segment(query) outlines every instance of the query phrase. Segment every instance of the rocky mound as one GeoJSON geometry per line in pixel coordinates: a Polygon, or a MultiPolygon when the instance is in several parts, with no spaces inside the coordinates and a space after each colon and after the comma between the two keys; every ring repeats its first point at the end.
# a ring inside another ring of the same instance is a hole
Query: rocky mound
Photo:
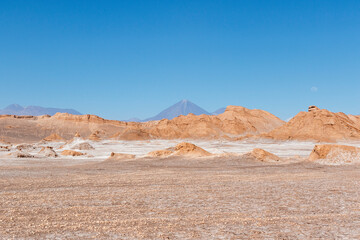
{"type": "Polygon", "coordinates": [[[58,157],[58,155],[53,149],[53,147],[47,146],[45,147],[43,147],[39,152],[39,154],[44,156],[47,157],[58,157]]]}
{"type": "Polygon", "coordinates": [[[250,152],[246,154],[245,155],[249,157],[254,158],[259,161],[266,162],[277,162],[281,160],[280,157],[276,156],[276,155],[264,150],[259,148],[255,148],[250,152]]]}
{"type": "Polygon", "coordinates": [[[339,140],[351,140],[360,139],[360,129],[359,123],[356,122],[356,117],[352,117],[342,113],[334,113],[324,109],[320,109],[314,106],[310,106],[308,112],[301,112],[298,114],[288,122],[280,127],[273,130],[267,134],[262,135],[264,136],[279,140],[314,140],[326,142],[333,142],[339,140]]]}
{"type": "Polygon", "coordinates": [[[191,143],[190,143],[182,142],[184,143],[177,144],[174,148],[170,148],[163,150],[154,151],[147,154],[147,156],[152,157],[160,157],[177,156],[194,157],[198,157],[211,156],[212,154],[201,148],[191,143]]]}
{"type": "Polygon", "coordinates": [[[53,142],[58,141],[60,142],[65,140],[59,135],[55,133],[52,134],[43,139],[44,141],[53,142]]]}
{"type": "Polygon", "coordinates": [[[16,150],[23,151],[35,150],[36,149],[35,146],[34,146],[30,144],[21,144],[16,146],[16,150]]]}
{"type": "Polygon", "coordinates": [[[34,156],[26,152],[23,152],[19,151],[17,152],[9,153],[8,155],[18,158],[34,158],[34,156]]]}
{"type": "Polygon", "coordinates": [[[79,152],[71,150],[65,150],[63,151],[62,151],[61,155],[66,156],[81,156],[86,154],[79,152]]]}
{"type": "Polygon", "coordinates": [[[191,143],[182,142],[184,143],[177,144],[174,149],[173,155],[178,156],[188,156],[197,157],[208,156],[212,155],[212,154],[201,148],[191,143]]]}
{"type": "Polygon", "coordinates": [[[137,156],[132,154],[116,153],[112,152],[110,156],[107,160],[120,160],[133,159],[137,156]]]}
{"type": "Polygon", "coordinates": [[[98,136],[98,132],[93,132],[89,137],[88,139],[94,141],[99,141],[102,139],[98,136]]]}
{"type": "Polygon", "coordinates": [[[343,164],[360,163],[360,148],[355,147],[351,146],[341,145],[315,145],[315,146],[309,157],[309,161],[315,161],[321,163],[336,165],[343,164]]]}
{"type": "Polygon", "coordinates": [[[70,149],[86,150],[94,150],[95,148],[90,144],[86,142],[82,142],[84,143],[80,143],[75,145],[70,149]]]}
{"type": "Polygon", "coordinates": [[[10,151],[11,146],[10,148],[10,146],[5,146],[1,145],[0,147],[0,151],[10,151]]]}
{"type": "Polygon", "coordinates": [[[157,150],[155,151],[149,152],[147,155],[147,156],[152,157],[158,158],[167,157],[171,155],[172,153],[173,155],[173,150],[157,150]]]}

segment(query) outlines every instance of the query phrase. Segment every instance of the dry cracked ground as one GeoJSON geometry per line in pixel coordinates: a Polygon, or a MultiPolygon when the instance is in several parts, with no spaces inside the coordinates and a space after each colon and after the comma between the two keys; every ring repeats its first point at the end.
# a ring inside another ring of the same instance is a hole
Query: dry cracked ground
{"type": "Polygon", "coordinates": [[[157,160],[141,159],[114,162],[108,161],[68,165],[59,160],[28,160],[16,165],[0,166],[0,239],[7,239],[247,239],[360,239],[360,165],[338,166],[328,166],[305,162],[284,164],[269,164],[257,162],[243,157],[236,158],[188,159],[177,158],[157,160]]]}

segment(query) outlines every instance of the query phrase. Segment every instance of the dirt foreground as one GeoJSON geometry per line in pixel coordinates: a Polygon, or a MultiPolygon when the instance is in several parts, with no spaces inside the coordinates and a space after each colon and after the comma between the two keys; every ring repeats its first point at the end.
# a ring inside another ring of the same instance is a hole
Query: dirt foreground
{"type": "Polygon", "coordinates": [[[329,166],[306,162],[282,164],[271,164],[258,162],[242,157],[233,158],[169,159],[134,159],[127,161],[109,161],[69,166],[62,164],[61,160],[24,161],[22,166],[0,166],[0,239],[172,239],[360,239],[360,165],[336,166],[329,166]]]}

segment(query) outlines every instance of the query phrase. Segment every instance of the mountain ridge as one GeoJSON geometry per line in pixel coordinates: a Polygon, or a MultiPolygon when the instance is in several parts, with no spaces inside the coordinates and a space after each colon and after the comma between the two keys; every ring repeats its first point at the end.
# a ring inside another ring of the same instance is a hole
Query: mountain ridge
{"type": "Polygon", "coordinates": [[[32,106],[22,107],[21,105],[17,104],[11,104],[4,108],[5,109],[0,109],[0,115],[15,115],[22,116],[26,115],[33,116],[50,115],[54,115],[58,112],[63,113],[69,113],[75,115],[82,115],[81,113],[73,109],[52,108],[48,108],[39,106],[32,106]]]}

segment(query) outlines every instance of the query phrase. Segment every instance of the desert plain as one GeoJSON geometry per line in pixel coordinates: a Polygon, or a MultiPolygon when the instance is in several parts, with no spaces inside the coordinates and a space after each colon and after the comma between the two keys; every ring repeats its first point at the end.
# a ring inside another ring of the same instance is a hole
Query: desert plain
{"type": "Polygon", "coordinates": [[[143,123],[128,123],[106,120],[92,116],[61,115],[37,117],[1,116],[0,121],[0,133],[2,140],[0,151],[0,239],[360,239],[360,142],[359,117],[313,108],[301,113],[286,123],[265,111],[231,107],[223,114],[218,116],[181,116],[173,120],[165,120],[143,123]]]}

